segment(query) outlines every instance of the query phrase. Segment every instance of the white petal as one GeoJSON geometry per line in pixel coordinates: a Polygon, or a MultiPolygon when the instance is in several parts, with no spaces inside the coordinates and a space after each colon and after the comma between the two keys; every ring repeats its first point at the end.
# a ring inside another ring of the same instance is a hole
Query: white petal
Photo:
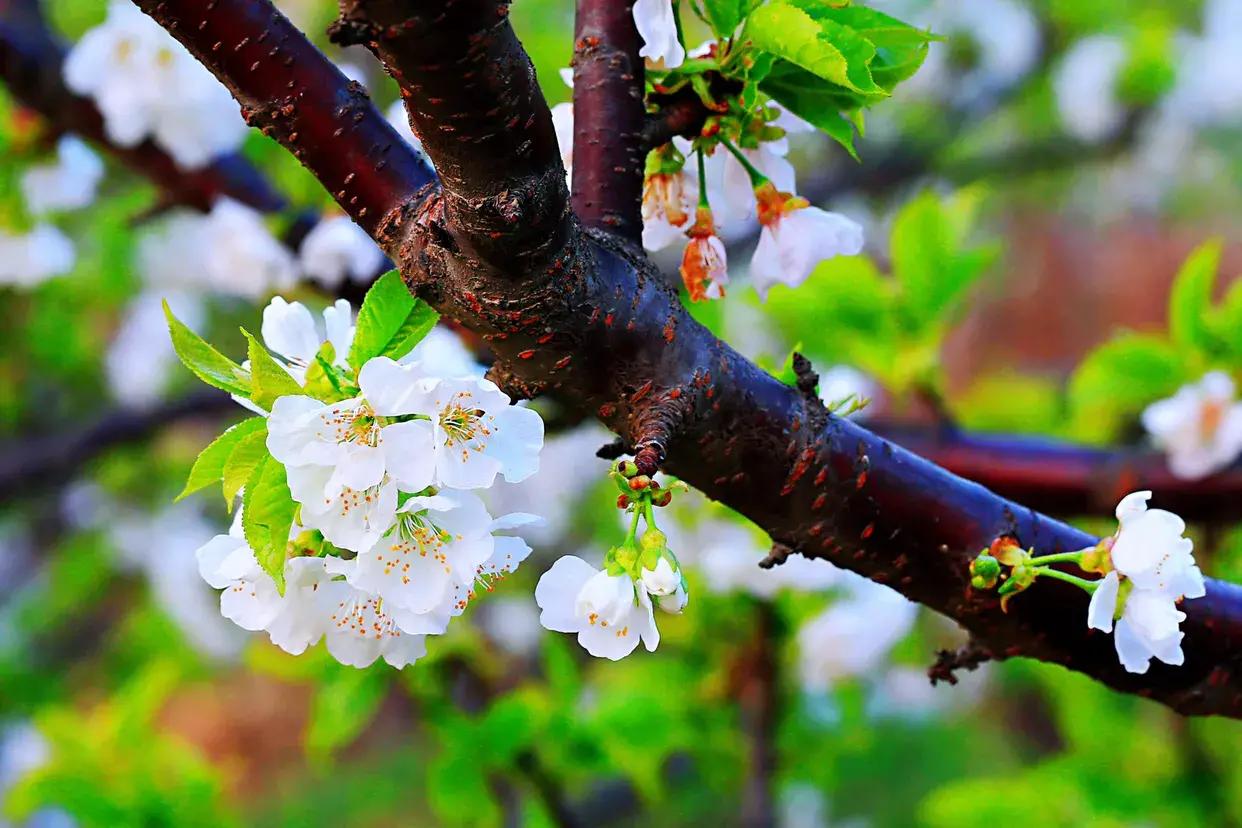
{"type": "Polygon", "coordinates": [[[306,307],[297,302],[289,303],[279,296],[275,296],[264,310],[261,331],[262,337],[268,348],[287,359],[306,365],[313,361],[321,343],[312,315],[306,307]]]}
{"type": "Polygon", "coordinates": [[[418,492],[432,483],[435,470],[434,429],[430,421],[414,420],[385,426],[381,432],[381,446],[387,471],[398,483],[403,491],[418,492]]]}
{"type": "Polygon", "coordinates": [[[430,408],[422,405],[427,384],[427,377],[419,364],[402,365],[387,357],[375,357],[368,361],[359,372],[358,381],[362,394],[367,400],[376,414],[382,416],[398,416],[418,413],[431,414],[430,408]]]}
{"type": "Polygon", "coordinates": [[[1115,646],[1121,663],[1128,672],[1142,674],[1148,672],[1151,653],[1150,649],[1123,615],[1117,623],[1114,635],[1115,646]]]}
{"type": "Polygon", "coordinates": [[[540,622],[547,629],[560,632],[577,632],[583,625],[583,621],[576,616],[575,607],[577,596],[586,582],[599,571],[580,558],[573,556],[562,556],[540,578],[535,591],[536,602],[541,610],[540,622]]]}
{"type": "Polygon", "coordinates": [[[1147,511],[1147,502],[1152,496],[1152,491],[1139,491],[1126,495],[1118,504],[1115,511],[1117,520],[1123,524],[1129,519],[1137,516],[1147,511]]]}
{"type": "Polygon", "coordinates": [[[1098,584],[1091,597],[1089,605],[1087,623],[1088,627],[1107,632],[1112,632],[1114,618],[1120,583],[1117,571],[1110,571],[1098,584]]]}

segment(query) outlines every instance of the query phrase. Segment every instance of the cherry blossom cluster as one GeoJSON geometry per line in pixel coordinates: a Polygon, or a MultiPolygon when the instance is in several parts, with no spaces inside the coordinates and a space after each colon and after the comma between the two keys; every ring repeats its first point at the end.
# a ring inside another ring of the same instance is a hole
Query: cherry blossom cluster
{"type": "MultiPolygon", "coordinates": [[[[649,154],[642,198],[643,245],[654,252],[684,242],[680,271],[692,301],[722,298],[729,282],[727,253],[720,235],[749,227],[758,219],[761,238],[750,263],[750,278],[762,298],[774,284],[801,285],[820,262],[841,255],[856,255],[863,249],[863,227],[843,215],[819,209],[796,195],[794,167],[787,158],[789,134],[813,132],[816,128],[774,103],[762,99],[745,111],[713,118],[693,142],[679,137],[649,154]]],[[[676,8],[670,0],[640,0],[633,7],[634,20],[644,44],[641,52],[652,75],[681,67],[686,60],[707,59],[721,65],[744,59],[730,51],[734,41],[708,42],[688,54],[681,41],[676,8]]],[[[573,105],[566,103],[553,107],[553,120],[567,173],[572,171],[573,105]]]]}
{"type": "Polygon", "coordinates": [[[664,487],[647,475],[641,474],[633,461],[618,461],[609,473],[619,489],[617,507],[630,515],[628,532],[622,543],[609,549],[600,570],[577,556],[562,556],[541,577],[534,594],[541,611],[540,622],[548,630],[576,634],[578,641],[591,655],[617,661],[633,652],[641,640],[648,651],[655,651],[660,641],[654,610],[680,615],[689,601],[686,584],[678,559],[669,547],[667,536],[655,525],[654,508],[670,505],[674,490],[686,490],[685,483],[664,487]],[[640,518],[643,523],[644,533],[638,534],[640,518]]]}
{"type": "Polygon", "coordinates": [[[245,630],[265,630],[275,644],[295,655],[324,638],[330,653],[342,663],[362,667],[380,658],[399,668],[425,653],[425,636],[442,634],[482,588],[513,571],[532,550],[521,538],[496,534],[538,521],[534,514],[512,513],[493,519],[477,492],[502,479],[516,483],[537,472],[544,425],[536,411],[516,405],[490,381],[446,362],[418,359],[430,353],[415,348],[434,323],[436,314],[410,297],[394,271],[375,284],[356,319],[348,303],[340,299],[317,320],[306,306],[277,297],[264,309],[261,339],[250,337],[250,360],[235,366],[170,317],[177,355],[202,379],[231,391],[239,403],[257,415],[232,428],[205,449],[191,474],[187,492],[222,478],[226,500],[242,496],[231,530],[203,545],[196,553],[202,578],[219,590],[221,613],[245,630]]]}
{"type": "Polygon", "coordinates": [[[230,93],[168,33],[130,2],[115,0],[109,4],[105,21],[85,34],[68,53],[64,66],[65,83],[72,91],[92,99],[102,115],[109,140],[122,147],[133,147],[148,139],[167,152],[185,170],[205,166],[216,157],[239,147],[248,130],[230,93]]]}
{"type": "Polygon", "coordinates": [[[55,215],[83,209],[93,203],[104,170],[102,160],[77,137],[63,135],[55,145],[55,158],[31,164],[22,174],[19,182],[23,205],[32,225],[21,231],[0,229],[0,283],[29,289],[50,278],[68,273],[76,262],[74,243],[49,219],[55,215]]]}
{"type": "Polygon", "coordinates": [[[1193,557],[1193,542],[1184,536],[1185,521],[1169,511],[1147,508],[1150,490],[1128,494],[1117,506],[1118,531],[1092,547],[1077,551],[1035,556],[1031,550],[1023,550],[1012,537],[1000,537],[971,563],[972,585],[977,589],[996,589],[1004,609],[1013,596],[1031,587],[1038,577],[1049,577],[1076,585],[1091,594],[1087,620],[1089,627],[1113,634],[1119,661],[1129,673],[1146,673],[1152,657],[1172,666],[1184,663],[1180,625],[1187,615],[1178,608],[1183,600],[1205,596],[1205,581],[1193,557]],[[1055,563],[1072,563],[1085,573],[1104,576],[1090,580],[1052,567],[1055,563]]]}

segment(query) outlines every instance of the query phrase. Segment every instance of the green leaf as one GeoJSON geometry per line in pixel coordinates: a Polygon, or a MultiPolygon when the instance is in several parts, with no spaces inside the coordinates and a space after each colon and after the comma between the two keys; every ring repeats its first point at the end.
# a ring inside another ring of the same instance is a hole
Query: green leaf
{"type": "Polygon", "coordinates": [[[223,475],[226,462],[242,439],[266,427],[266,420],[262,417],[252,417],[232,426],[216,438],[199,454],[192,467],[185,487],[175,500],[179,500],[221,479],[223,475]]]}
{"type": "Polygon", "coordinates": [[[331,342],[325,341],[317,352],[315,360],[308,366],[303,392],[317,399],[326,402],[335,402],[351,398],[356,395],[358,389],[339,375],[335,365],[335,349],[331,342]]]}
{"type": "Polygon", "coordinates": [[[439,320],[439,314],[427,304],[421,300],[416,299],[414,305],[400,327],[379,355],[389,357],[395,360],[405,356],[417,346],[435,326],[439,320]]]}
{"type": "Polygon", "coordinates": [[[931,192],[925,192],[910,201],[896,216],[890,238],[893,273],[902,291],[901,306],[911,327],[916,330],[924,330],[934,323],[943,322],[955,311],[963,294],[999,256],[999,248],[994,245],[966,248],[964,243],[978,205],[977,191],[964,191],[954,198],[943,201],[931,192]]]}
{"type": "Polygon", "coordinates": [[[1068,400],[1073,421],[1074,436],[1084,440],[1107,441],[1115,439],[1125,425],[1136,417],[1146,405],[1171,394],[1187,379],[1187,364],[1182,355],[1168,341],[1155,336],[1125,333],[1107,342],[1088,355],[1079,365],[1068,385],[1068,400]]]}
{"type": "Polygon", "coordinates": [[[1178,346],[1210,352],[1216,343],[1210,323],[1212,314],[1212,297],[1223,247],[1218,239],[1202,245],[1192,252],[1183,264],[1174,281],[1170,292],[1168,321],[1170,338],[1178,346]]]}
{"type": "Polygon", "coordinates": [[[757,48],[797,65],[821,78],[862,96],[869,102],[888,97],[888,92],[874,82],[869,65],[877,54],[874,45],[853,29],[826,17],[817,19],[791,2],[772,2],[755,10],[747,20],[746,34],[757,48]]]}
{"type": "Polygon", "coordinates": [[[312,758],[321,761],[328,760],[336,750],[347,746],[358,737],[377,712],[388,690],[391,672],[383,665],[370,669],[357,669],[342,665],[332,664],[330,669],[316,685],[305,738],[306,749],[312,758]]]}
{"type": "Polygon", "coordinates": [[[355,370],[359,370],[370,359],[382,355],[395,359],[408,353],[434,325],[438,317],[434,310],[410,294],[398,272],[393,270],[381,277],[369,290],[360,309],[348,362],[355,370]]]}
{"type": "Polygon", "coordinates": [[[237,494],[246,484],[261,461],[269,455],[266,446],[267,431],[265,427],[260,430],[242,437],[229,455],[224,464],[222,472],[224,497],[230,512],[237,494]]]}
{"type": "Polygon", "coordinates": [[[276,399],[282,396],[302,394],[303,389],[284,368],[255,337],[243,328],[242,332],[247,340],[251,375],[251,389],[247,395],[251,401],[265,410],[270,410],[276,399]]]}
{"type": "Polygon", "coordinates": [[[272,577],[283,596],[285,587],[285,566],[289,535],[296,512],[296,505],[288,488],[285,467],[265,452],[247,482],[243,502],[243,529],[246,540],[253,550],[260,567],[272,577]]]}
{"type": "Polygon", "coordinates": [[[240,396],[250,396],[250,374],[240,366],[221,354],[213,347],[177,319],[165,301],[163,305],[174,349],[182,363],[204,382],[212,386],[240,396]]]}
{"type": "Polygon", "coordinates": [[[757,4],[761,0],[703,0],[702,5],[705,20],[712,28],[717,37],[723,39],[732,36],[739,25],[757,4]]]}
{"type": "Polygon", "coordinates": [[[855,127],[842,112],[855,111],[866,103],[861,97],[842,89],[787,61],[777,60],[759,84],[760,89],[792,112],[826,133],[844,147],[854,158],[858,158],[854,145],[855,127]]]}

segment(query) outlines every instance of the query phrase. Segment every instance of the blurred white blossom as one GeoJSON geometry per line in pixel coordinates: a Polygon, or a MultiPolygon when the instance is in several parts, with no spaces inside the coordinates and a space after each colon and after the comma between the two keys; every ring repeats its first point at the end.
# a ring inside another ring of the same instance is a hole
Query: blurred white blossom
{"type": "Polygon", "coordinates": [[[52,212],[76,210],[90,205],[95,199],[97,187],[104,174],[103,161],[78,137],[67,135],[58,140],[55,161],[31,165],[22,175],[20,184],[27,209],[35,216],[52,212]]]}
{"type": "Polygon", "coordinates": [[[238,106],[224,86],[164,29],[130,2],[110,2],[106,20],[85,34],[68,53],[64,66],[65,82],[72,91],[93,98],[102,115],[109,140],[129,148],[148,138],[170,154],[179,165],[188,169],[204,166],[220,154],[237,149],[248,131],[238,106]]]}

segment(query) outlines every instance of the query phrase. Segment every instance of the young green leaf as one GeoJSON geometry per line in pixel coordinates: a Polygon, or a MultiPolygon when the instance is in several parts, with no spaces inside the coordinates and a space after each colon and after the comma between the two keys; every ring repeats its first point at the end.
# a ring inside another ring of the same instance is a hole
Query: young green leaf
{"type": "Polygon", "coordinates": [[[222,473],[224,498],[230,511],[237,494],[247,482],[263,458],[268,456],[266,445],[267,432],[265,419],[264,428],[242,437],[224,462],[222,473]]]}
{"type": "Polygon", "coordinates": [[[1212,308],[1212,296],[1217,276],[1222,249],[1220,240],[1213,240],[1202,245],[1192,252],[1180,269],[1170,290],[1168,323],[1170,338],[1176,345],[1209,353],[1215,348],[1216,339],[1211,328],[1212,308]]]}
{"type": "Polygon", "coordinates": [[[1188,366],[1182,354],[1164,339],[1147,335],[1123,334],[1103,344],[1082,361],[1071,378],[1068,388],[1068,400],[1077,438],[1092,441],[1109,441],[1116,438],[1124,425],[1138,415],[1145,406],[1172,393],[1187,380],[1188,366]]]}
{"type": "Polygon", "coordinates": [[[709,24],[718,38],[724,39],[732,36],[741,22],[761,0],[702,0],[702,9],[705,21],[709,24]]]}
{"type": "Polygon", "coordinates": [[[250,375],[243,368],[227,358],[177,319],[165,301],[163,305],[174,349],[182,363],[204,382],[212,386],[240,396],[248,396],[250,392],[250,375]]]}
{"type": "Polygon", "coordinates": [[[301,394],[303,389],[257,339],[246,330],[241,329],[248,342],[248,357],[250,362],[251,388],[246,396],[257,405],[265,410],[270,410],[276,399],[282,396],[301,394]]]}
{"type": "Polygon", "coordinates": [[[341,376],[335,365],[335,350],[331,342],[325,341],[317,352],[315,360],[309,365],[307,369],[303,393],[325,402],[336,402],[354,397],[358,390],[348,378],[341,376]]]}
{"type": "Polygon", "coordinates": [[[359,370],[368,360],[377,356],[388,356],[395,359],[408,353],[434,325],[437,318],[435,311],[409,293],[398,272],[393,270],[383,276],[369,289],[359,313],[355,334],[348,360],[354,370],[359,370]]]}
{"type": "Polygon", "coordinates": [[[261,417],[252,417],[232,426],[214,440],[199,454],[192,467],[184,489],[177,497],[177,501],[221,479],[228,459],[243,438],[265,428],[266,420],[261,417]]]}
{"type": "Polygon", "coordinates": [[[817,19],[791,2],[773,2],[756,9],[747,20],[746,34],[757,48],[797,65],[818,76],[862,97],[866,101],[871,102],[886,98],[889,93],[874,82],[869,65],[877,54],[874,45],[853,29],[826,17],[817,19]]]}
{"type": "Polygon", "coordinates": [[[425,302],[416,299],[414,304],[405,320],[379,355],[389,357],[395,360],[405,356],[417,346],[435,326],[439,320],[439,314],[425,302]]]}
{"type": "Polygon", "coordinates": [[[271,576],[276,583],[279,592],[283,595],[285,587],[284,571],[290,533],[297,507],[288,489],[285,467],[265,452],[247,482],[243,502],[243,531],[247,542],[251,547],[261,568],[271,576]]]}

